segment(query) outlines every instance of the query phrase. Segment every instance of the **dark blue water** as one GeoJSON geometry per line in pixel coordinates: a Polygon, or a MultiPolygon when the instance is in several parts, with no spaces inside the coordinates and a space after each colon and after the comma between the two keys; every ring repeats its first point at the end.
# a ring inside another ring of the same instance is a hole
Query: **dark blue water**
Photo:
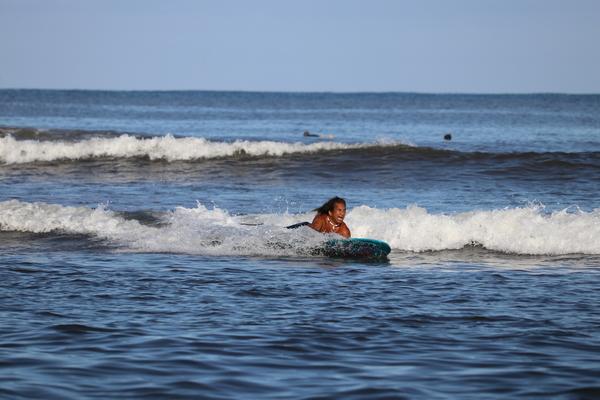
{"type": "Polygon", "coordinates": [[[357,398],[531,398],[592,399],[600,396],[599,234],[600,96],[538,95],[455,95],[203,92],[117,92],[0,90],[0,398],[357,398]],[[284,226],[313,217],[311,210],[333,195],[347,197],[349,212],[346,221],[354,235],[384,240],[393,247],[388,260],[375,262],[314,256],[306,250],[325,239],[308,228],[286,232],[284,226]],[[320,136],[303,137],[304,130],[320,136]]]}

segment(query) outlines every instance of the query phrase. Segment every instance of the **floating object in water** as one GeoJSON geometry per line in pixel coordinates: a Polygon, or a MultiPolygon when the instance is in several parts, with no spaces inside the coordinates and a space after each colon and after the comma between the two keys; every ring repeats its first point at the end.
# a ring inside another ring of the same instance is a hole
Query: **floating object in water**
{"type": "MultiPolygon", "coordinates": [[[[371,260],[386,260],[388,255],[391,251],[390,246],[385,242],[379,240],[363,238],[350,238],[348,239],[332,239],[325,242],[322,247],[317,248],[313,252],[314,255],[323,255],[328,257],[341,258],[347,258],[371,260]]],[[[301,222],[285,227],[288,229],[296,229],[301,227],[310,225],[310,222],[301,222]]]]}
{"type": "Polygon", "coordinates": [[[391,250],[390,246],[386,242],[378,240],[363,238],[352,238],[348,239],[332,239],[327,241],[322,248],[317,249],[316,254],[337,258],[346,258],[370,260],[387,260],[387,257],[391,250]]]}
{"type": "Polygon", "coordinates": [[[308,131],[305,131],[303,134],[304,137],[316,137],[324,139],[334,139],[335,137],[335,135],[331,134],[315,134],[308,131]]]}

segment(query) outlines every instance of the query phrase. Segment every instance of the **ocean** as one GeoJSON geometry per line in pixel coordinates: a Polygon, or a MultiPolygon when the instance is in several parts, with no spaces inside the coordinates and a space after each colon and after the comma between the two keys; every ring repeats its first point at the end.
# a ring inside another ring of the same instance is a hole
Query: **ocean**
{"type": "Polygon", "coordinates": [[[0,397],[8,399],[104,399],[108,398],[223,399],[441,399],[520,398],[595,399],[600,391],[600,95],[533,94],[297,93],[190,91],[102,91],[0,90],[0,397]],[[347,223],[353,236],[384,240],[393,248],[387,261],[326,258],[312,252],[330,238],[305,227],[288,231],[285,226],[312,219],[316,207],[335,195],[347,199],[347,223]]]}

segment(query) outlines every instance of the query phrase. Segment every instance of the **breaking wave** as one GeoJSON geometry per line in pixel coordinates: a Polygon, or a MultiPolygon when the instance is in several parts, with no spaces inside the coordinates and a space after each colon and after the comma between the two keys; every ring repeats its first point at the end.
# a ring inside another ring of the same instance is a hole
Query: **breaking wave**
{"type": "Polygon", "coordinates": [[[534,174],[542,178],[562,176],[566,171],[573,175],[597,174],[600,169],[600,152],[511,152],[507,153],[467,152],[441,148],[422,147],[393,140],[380,140],[373,142],[351,143],[332,141],[301,142],[236,140],[231,142],[211,140],[201,137],[147,136],[107,131],[45,130],[18,128],[0,128],[0,165],[17,165],[29,163],[39,163],[43,166],[64,162],[87,162],[98,160],[113,162],[163,161],[170,162],[188,162],[235,159],[249,160],[275,156],[284,162],[280,167],[285,168],[285,161],[291,158],[303,159],[310,158],[310,162],[305,167],[310,169],[313,165],[316,170],[328,168],[331,161],[342,164],[334,168],[345,170],[344,164],[388,167],[392,170],[410,167],[412,161],[419,170],[424,168],[424,162],[436,168],[456,167],[460,170],[475,166],[480,168],[484,174],[499,176],[522,176],[526,174],[534,174]],[[328,159],[321,166],[319,157],[328,159]]]}
{"type": "MultiPolygon", "coordinates": [[[[383,143],[370,143],[350,144],[335,142],[319,142],[306,144],[298,142],[293,143],[272,141],[259,141],[237,140],[233,142],[225,142],[211,141],[204,138],[190,137],[175,137],[171,135],[145,138],[124,134],[116,137],[96,137],[79,141],[25,140],[17,140],[11,134],[0,138],[0,162],[7,164],[16,164],[38,162],[50,162],[62,160],[84,160],[98,158],[146,158],[152,160],[183,161],[220,158],[238,156],[258,157],[263,156],[282,156],[287,154],[310,153],[339,150],[379,147],[383,143]]],[[[399,146],[397,142],[384,144],[399,146]]]]}
{"type": "MultiPolygon", "coordinates": [[[[86,235],[105,240],[129,251],[166,252],[217,255],[278,256],[306,256],[328,238],[306,227],[293,230],[284,229],[288,224],[311,219],[312,213],[235,215],[218,208],[210,209],[201,204],[194,208],[180,208],[162,213],[154,223],[145,223],[101,206],[95,209],[42,203],[31,203],[11,200],[0,202],[0,231],[16,231],[36,233],[60,232],[69,234],[86,235]]],[[[354,237],[367,237],[386,241],[397,251],[411,251],[416,252],[460,249],[466,246],[479,245],[489,250],[513,254],[534,255],[600,254],[600,208],[590,212],[568,209],[546,214],[541,206],[483,211],[474,211],[449,215],[429,213],[426,209],[416,206],[404,208],[378,209],[362,205],[349,211],[346,219],[354,237]]]]}

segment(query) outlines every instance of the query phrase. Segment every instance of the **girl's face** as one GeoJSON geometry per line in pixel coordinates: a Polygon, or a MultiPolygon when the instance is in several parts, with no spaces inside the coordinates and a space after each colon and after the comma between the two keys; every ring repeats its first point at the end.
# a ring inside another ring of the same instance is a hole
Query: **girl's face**
{"type": "Polygon", "coordinates": [[[341,202],[338,202],[334,203],[333,209],[328,213],[333,222],[337,224],[341,224],[343,221],[345,217],[346,213],[346,206],[341,202]]]}

